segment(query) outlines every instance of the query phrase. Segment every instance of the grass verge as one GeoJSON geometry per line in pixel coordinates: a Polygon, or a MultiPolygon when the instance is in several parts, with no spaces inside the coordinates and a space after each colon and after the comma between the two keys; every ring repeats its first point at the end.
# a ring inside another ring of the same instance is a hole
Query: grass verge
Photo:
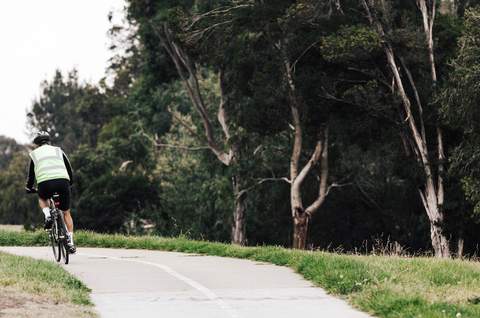
{"type": "MultiPolygon", "coordinates": [[[[129,237],[120,235],[109,235],[86,232],[76,232],[76,242],[78,246],[95,247],[160,250],[202,254],[256,260],[290,267],[307,279],[334,295],[341,296],[357,308],[379,317],[391,318],[420,317],[424,318],[443,317],[480,317],[480,264],[473,262],[454,260],[440,260],[432,258],[405,258],[382,256],[361,256],[291,250],[278,247],[242,247],[226,244],[190,240],[183,238],[164,238],[152,236],[129,237]]],[[[0,245],[18,246],[47,245],[46,235],[42,232],[16,232],[0,231],[0,245]]]]}
{"type": "MultiPolygon", "coordinates": [[[[16,256],[4,253],[0,253],[0,288],[4,294],[1,298],[10,297],[9,303],[13,303],[13,309],[17,311],[12,316],[22,315],[24,314],[28,316],[28,312],[22,311],[22,309],[32,312],[39,310],[47,310],[48,306],[51,305],[50,310],[57,312],[61,306],[64,314],[65,313],[80,317],[85,316],[91,317],[94,313],[90,311],[91,304],[89,296],[90,290],[80,281],[68,273],[58,265],[46,261],[36,260],[32,258],[16,256]]],[[[9,307],[4,305],[1,309],[5,309],[9,307]]]]}

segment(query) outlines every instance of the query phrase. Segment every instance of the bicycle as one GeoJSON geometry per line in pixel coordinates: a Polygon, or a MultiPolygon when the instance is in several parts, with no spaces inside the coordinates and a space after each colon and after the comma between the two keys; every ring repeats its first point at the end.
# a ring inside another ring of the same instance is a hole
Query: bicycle
{"type": "MultiPolygon", "coordinates": [[[[58,193],[54,193],[52,197],[48,201],[52,223],[51,228],[47,230],[52,248],[55,261],[60,262],[63,258],[64,264],[68,264],[69,262],[68,233],[64,218],[63,212],[58,207],[60,204],[60,197],[58,193]]],[[[37,189],[33,189],[27,193],[37,193],[37,189]]]]}

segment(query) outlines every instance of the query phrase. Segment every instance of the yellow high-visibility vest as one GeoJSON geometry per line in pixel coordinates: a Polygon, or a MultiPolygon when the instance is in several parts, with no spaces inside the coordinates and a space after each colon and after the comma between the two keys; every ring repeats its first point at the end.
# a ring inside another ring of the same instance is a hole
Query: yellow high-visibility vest
{"type": "Polygon", "coordinates": [[[37,184],[46,181],[57,179],[65,179],[70,180],[63,158],[63,152],[60,147],[56,147],[49,145],[42,145],[30,153],[30,156],[34,163],[34,168],[37,184]]]}

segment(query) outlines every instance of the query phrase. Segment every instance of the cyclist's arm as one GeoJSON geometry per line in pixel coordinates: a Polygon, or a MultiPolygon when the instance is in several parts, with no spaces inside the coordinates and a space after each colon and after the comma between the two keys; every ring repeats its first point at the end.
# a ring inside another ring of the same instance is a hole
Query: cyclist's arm
{"type": "Polygon", "coordinates": [[[30,162],[28,170],[27,180],[26,184],[26,188],[31,189],[33,188],[35,180],[34,164],[33,160],[30,160],[30,162]]]}
{"type": "Polygon", "coordinates": [[[63,153],[63,159],[70,179],[70,185],[74,184],[73,183],[73,174],[70,162],[68,158],[64,152],[63,153]]]}

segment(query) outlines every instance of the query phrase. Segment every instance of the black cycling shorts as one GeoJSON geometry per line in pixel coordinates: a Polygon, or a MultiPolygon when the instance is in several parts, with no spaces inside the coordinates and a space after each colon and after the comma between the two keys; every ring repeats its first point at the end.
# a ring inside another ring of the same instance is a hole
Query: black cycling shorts
{"type": "Polygon", "coordinates": [[[70,187],[69,180],[65,179],[55,179],[53,180],[45,181],[38,184],[38,196],[44,200],[48,200],[56,193],[60,195],[60,202],[59,209],[63,211],[69,210],[70,206],[70,187]]]}

